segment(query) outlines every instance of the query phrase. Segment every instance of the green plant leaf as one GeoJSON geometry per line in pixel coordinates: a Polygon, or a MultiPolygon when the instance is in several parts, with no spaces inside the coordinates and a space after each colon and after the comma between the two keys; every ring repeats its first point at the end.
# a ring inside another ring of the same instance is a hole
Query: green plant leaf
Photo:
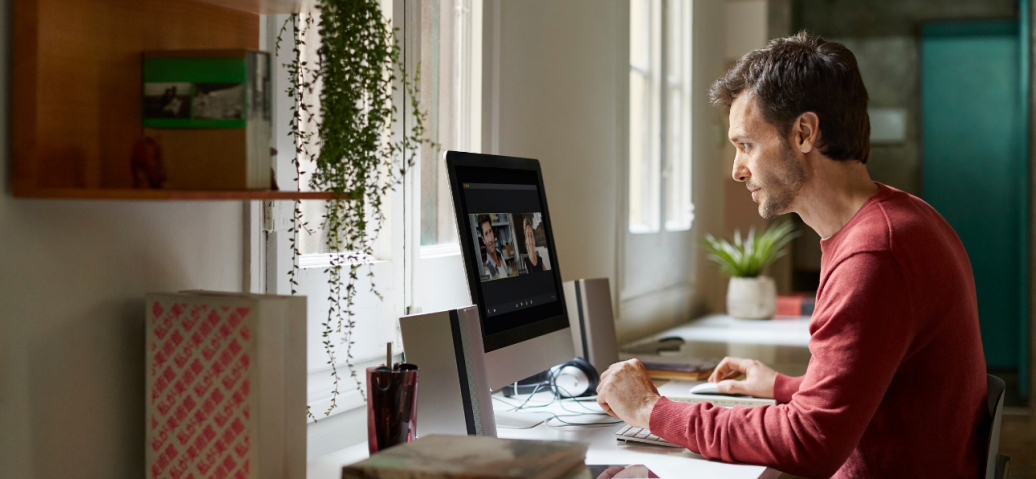
{"type": "Polygon", "coordinates": [[[798,235],[790,220],[771,224],[763,233],[757,234],[755,228],[750,228],[746,238],[742,239],[739,229],[735,231],[732,239],[733,243],[716,238],[709,233],[699,240],[699,245],[707,254],[706,258],[719,264],[721,275],[735,277],[753,277],[761,274],[779,258],[786,254],[785,246],[798,235]]]}
{"type": "MultiPolygon", "coordinates": [[[[291,82],[285,91],[295,99],[289,128],[296,141],[295,167],[297,181],[301,174],[302,160],[315,163],[309,182],[310,190],[333,192],[334,198],[326,202],[320,225],[327,249],[333,253],[327,272],[329,287],[329,307],[322,335],[342,333],[345,363],[358,391],[365,396],[352,363],[353,332],[356,323],[352,320],[358,271],[364,258],[373,257],[373,244],[381,230],[385,217],[382,211],[383,196],[402,181],[402,175],[413,166],[421,144],[436,150],[439,146],[426,138],[424,126],[427,114],[420,109],[418,90],[420,67],[411,76],[404,67],[399,46],[391,22],[382,14],[379,0],[318,0],[310,13],[291,15],[288,20],[296,37],[293,62],[285,65],[291,82]],[[399,83],[413,113],[408,117],[404,134],[397,139],[392,134],[392,126],[400,121],[400,111],[392,100],[399,83]],[[318,33],[321,41],[313,47],[304,41],[309,33],[318,33]],[[316,61],[304,61],[301,51],[312,48],[308,52],[316,57],[316,61]]],[[[291,240],[293,267],[288,274],[294,295],[298,276],[298,233],[312,234],[296,200],[291,240]]],[[[328,339],[324,344],[335,385],[327,415],[335,408],[340,378],[333,343],[328,339]]],[[[278,49],[289,28],[286,21],[277,40],[278,49]]],[[[380,297],[371,272],[371,293],[380,297]]]]}

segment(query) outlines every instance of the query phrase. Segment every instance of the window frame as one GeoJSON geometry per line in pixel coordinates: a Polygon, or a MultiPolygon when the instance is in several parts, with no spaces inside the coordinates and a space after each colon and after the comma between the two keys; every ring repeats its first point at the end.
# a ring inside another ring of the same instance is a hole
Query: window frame
{"type": "Polygon", "coordinates": [[[693,171],[691,157],[692,146],[693,96],[691,91],[693,56],[693,6],[679,0],[630,0],[629,101],[628,148],[626,196],[627,231],[633,234],[654,234],[664,231],[689,231],[693,225],[694,209],[692,198],[693,171]],[[645,32],[646,40],[646,66],[634,64],[634,11],[637,3],[647,7],[645,32]],[[634,106],[632,102],[634,74],[643,77],[647,87],[643,93],[647,98],[642,105],[642,125],[633,125],[634,106]],[[674,89],[680,92],[681,98],[677,115],[679,133],[670,128],[674,122],[671,99],[674,89]],[[638,131],[641,138],[640,165],[648,164],[647,172],[633,166],[638,131]],[[679,9],[678,36],[674,41],[670,36],[674,30],[670,6],[679,9]],[[673,43],[680,44],[679,65],[674,67],[670,49],[673,43]],[[682,201],[686,210],[682,214],[673,212],[682,201]],[[634,184],[637,179],[641,179],[640,187],[634,184]],[[673,139],[680,143],[675,148],[673,139]]]}
{"type": "MultiPolygon", "coordinates": [[[[403,185],[394,190],[384,207],[387,218],[381,247],[376,248],[375,257],[365,259],[364,265],[391,272],[389,281],[379,281],[379,291],[386,295],[384,304],[378,305],[377,321],[369,321],[365,338],[353,340],[379,344],[376,355],[366,354],[354,355],[352,362],[362,386],[365,382],[364,368],[383,363],[384,342],[393,341],[394,360],[400,360],[403,350],[398,328],[398,317],[420,311],[466,306],[470,300],[459,244],[455,241],[421,246],[420,241],[420,190],[416,175],[408,174],[403,185]]],[[[292,293],[286,272],[292,267],[290,242],[294,203],[289,201],[248,201],[245,206],[246,249],[245,286],[250,292],[287,295],[292,293]]],[[[365,403],[344,366],[344,351],[338,346],[339,395],[336,408],[328,418],[324,416],[333,386],[329,367],[318,367],[312,358],[307,360],[307,403],[319,422],[310,421],[309,434],[312,440],[308,453],[311,457],[363,441],[367,434],[351,426],[359,420],[365,403]]],[[[274,146],[279,152],[274,162],[274,173],[282,190],[298,189],[291,160],[295,154],[294,139],[285,133],[290,118],[293,99],[284,92],[289,78],[283,64],[293,61],[292,44],[286,39],[278,54],[274,53],[275,41],[288,15],[262,15],[259,43],[274,56],[274,146]]],[[[408,25],[413,28],[420,0],[380,0],[399,30],[404,62],[409,74],[416,74],[416,65],[412,57],[421,45],[413,45],[414,35],[406,35],[408,25]]],[[[480,150],[482,138],[482,63],[477,61],[470,69],[475,81],[467,87],[469,123],[479,126],[467,132],[474,150],[480,150]]],[[[301,256],[298,262],[300,283],[311,281],[326,288],[326,272],[332,253],[318,252],[301,256]]],[[[469,26],[469,55],[482,58],[482,0],[457,0],[473,6],[469,15],[474,21],[469,26]]],[[[308,294],[307,330],[320,329],[327,315],[326,294],[308,294]]],[[[393,102],[403,113],[403,120],[395,124],[393,132],[398,138],[414,118],[405,91],[398,82],[393,102]]],[[[316,347],[310,337],[309,349],[316,347]]]]}

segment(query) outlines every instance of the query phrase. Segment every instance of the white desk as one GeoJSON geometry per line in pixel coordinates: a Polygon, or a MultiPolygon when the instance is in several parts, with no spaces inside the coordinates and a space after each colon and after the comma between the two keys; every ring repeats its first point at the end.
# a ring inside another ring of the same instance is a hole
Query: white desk
{"type": "MultiPolygon", "coordinates": [[[[498,428],[498,437],[516,439],[557,440],[590,443],[586,461],[588,465],[608,464],[617,465],[644,464],[662,478],[688,478],[771,479],[779,477],[781,472],[761,466],[738,465],[709,461],[689,450],[646,445],[630,445],[617,442],[613,435],[623,424],[592,426],[560,426],[557,421],[551,421],[551,425],[541,424],[531,429],[520,429],[498,428]]],[[[364,443],[309,461],[307,471],[307,479],[336,479],[341,477],[341,467],[368,458],[367,444],[364,443]]],[[[580,416],[564,418],[570,422],[616,421],[608,416],[580,416]]],[[[550,406],[536,410],[552,412],[559,415],[570,414],[556,402],[550,406]]],[[[550,400],[550,393],[539,393],[528,405],[543,404],[550,400]]],[[[565,406],[570,410],[582,410],[580,406],[568,400],[565,406]]],[[[499,401],[494,401],[494,406],[499,410],[506,410],[509,406],[499,401]]],[[[596,403],[583,403],[592,409],[599,409],[596,403]]],[[[504,400],[511,402],[518,397],[504,400]]],[[[521,396],[522,400],[528,396],[521,396]]]]}
{"type": "MultiPolygon", "coordinates": [[[[623,427],[624,423],[596,426],[564,426],[556,421],[550,421],[550,425],[542,424],[530,429],[514,429],[498,428],[498,436],[502,438],[556,440],[590,443],[586,461],[588,465],[608,464],[617,465],[644,464],[662,478],[701,478],[762,479],[777,478],[781,472],[761,466],[738,465],[706,460],[701,456],[683,448],[674,448],[645,445],[622,444],[615,440],[613,433],[623,427]]],[[[618,421],[610,416],[578,416],[564,418],[570,422],[590,422],[594,420],[609,422],[618,421]]],[[[573,414],[556,403],[542,409],[559,415],[573,414]]],[[[539,393],[529,404],[544,403],[550,400],[550,393],[539,393]]],[[[583,408],[572,401],[566,401],[567,410],[579,411],[583,408]]],[[[495,409],[508,409],[501,401],[494,401],[495,409]]],[[[599,410],[595,402],[584,403],[590,409],[599,410]]]]}
{"type": "MultiPolygon", "coordinates": [[[[803,375],[809,359],[809,318],[765,320],[740,320],[724,315],[710,315],[670,329],[631,344],[630,346],[667,337],[680,337],[685,341],[680,350],[664,354],[674,360],[682,356],[691,358],[734,356],[760,360],[781,372],[792,375],[803,375]]],[[[553,427],[542,424],[526,430],[498,428],[498,436],[504,438],[578,441],[591,444],[587,456],[587,464],[644,464],[663,478],[754,478],[769,479],[780,477],[780,472],[765,467],[727,464],[709,461],[685,449],[666,448],[646,445],[638,446],[619,444],[611,434],[623,425],[553,427]]],[[[368,458],[367,444],[365,442],[307,462],[307,479],[336,479],[341,477],[341,467],[368,458]]],[[[543,409],[558,414],[571,414],[556,404],[543,409]]],[[[494,408],[508,408],[502,402],[494,401],[494,408]]],[[[569,405],[569,409],[578,409],[577,405],[569,405]]],[[[540,398],[535,398],[530,403],[539,402],[540,398]]],[[[541,393],[545,401],[549,396],[541,393]]],[[[587,403],[592,407],[596,407],[595,403],[587,403]]]]}

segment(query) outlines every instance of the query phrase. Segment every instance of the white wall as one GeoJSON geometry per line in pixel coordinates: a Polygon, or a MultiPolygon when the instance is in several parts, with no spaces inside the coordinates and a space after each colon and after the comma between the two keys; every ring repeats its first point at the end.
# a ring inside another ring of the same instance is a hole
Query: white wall
{"type": "Polygon", "coordinates": [[[243,283],[243,210],[241,202],[152,202],[37,200],[14,199],[10,195],[7,176],[8,157],[9,107],[9,0],[0,9],[0,79],[0,111],[4,112],[0,124],[0,243],[0,478],[135,478],[144,477],[144,293],[152,291],[172,291],[189,288],[241,291],[243,283]]]}
{"type": "MultiPolygon", "coordinates": [[[[8,49],[5,43],[0,60],[0,95],[2,160],[0,207],[0,472],[4,478],[135,478],[143,476],[144,441],[143,294],[192,288],[235,290],[243,289],[243,208],[239,202],[133,202],[26,200],[13,199],[7,190],[8,49]]],[[[500,32],[498,153],[542,160],[564,278],[609,277],[615,288],[619,257],[617,237],[622,226],[620,162],[626,161],[623,125],[627,64],[615,51],[625,48],[626,0],[524,0],[498,3],[500,32]]],[[[721,74],[724,41],[722,1],[695,0],[695,54],[694,159],[695,236],[721,229],[723,165],[718,152],[725,133],[719,126],[720,113],[707,105],[707,87],[721,74]]],[[[682,302],[698,309],[722,304],[715,294],[715,270],[697,255],[695,281],[687,285],[682,302]]],[[[619,322],[620,337],[662,329],[688,313],[672,310],[631,328],[619,322]]],[[[9,0],[3,4],[0,38],[9,39],[9,0]]]]}
{"type": "MultiPolygon", "coordinates": [[[[492,8],[499,8],[499,90],[496,97],[488,85],[485,97],[491,111],[496,102],[498,131],[486,131],[485,150],[505,155],[540,159],[542,165],[563,279],[609,277],[614,298],[618,297],[616,289],[621,257],[619,237],[626,225],[621,192],[628,182],[621,172],[627,157],[625,140],[628,90],[628,0],[524,0],[520,2],[487,2],[486,33],[494,29],[492,8]]],[[[696,95],[694,106],[694,196],[696,216],[693,237],[719,230],[722,217],[721,160],[718,154],[726,131],[719,128],[720,114],[708,105],[707,88],[723,72],[723,3],[717,0],[694,1],[694,84],[696,95]]],[[[638,297],[635,304],[615,305],[623,318],[616,324],[620,341],[648,334],[689,319],[693,311],[703,309],[715,276],[701,260],[688,262],[687,268],[698,269],[696,280],[676,289],[638,297]]],[[[493,46],[487,41],[486,54],[493,55],[493,46]]],[[[685,248],[697,248],[691,240],[685,248]]]]}
{"type": "Polygon", "coordinates": [[[618,68],[629,68],[618,63],[617,49],[625,47],[618,42],[619,9],[625,2],[585,0],[572,1],[533,0],[517,2],[492,2],[500,14],[499,79],[499,154],[537,159],[541,161],[563,280],[596,277],[611,277],[614,285],[616,258],[616,233],[619,181],[616,174],[619,121],[618,68]]]}
{"type": "MultiPolygon", "coordinates": [[[[708,91],[712,84],[725,73],[724,44],[727,37],[722,19],[725,11],[724,2],[695,0],[694,5],[694,71],[693,88],[695,93],[694,116],[693,201],[696,207],[695,237],[701,237],[708,233],[715,235],[723,234],[723,221],[725,208],[724,183],[732,171],[725,166],[727,138],[727,113],[709,104],[708,91]]],[[[725,311],[725,296],[727,279],[720,277],[717,264],[705,259],[705,254],[698,248],[693,296],[694,314],[725,311]]]]}

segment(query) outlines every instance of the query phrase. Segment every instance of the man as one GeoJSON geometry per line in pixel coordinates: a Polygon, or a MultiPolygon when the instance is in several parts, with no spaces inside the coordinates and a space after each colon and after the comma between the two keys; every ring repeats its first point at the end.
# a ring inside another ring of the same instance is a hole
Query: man
{"type": "Polygon", "coordinates": [[[502,255],[496,247],[496,243],[495,234],[492,228],[492,223],[489,215],[478,215],[478,222],[481,232],[481,239],[486,249],[486,259],[483,264],[483,269],[486,275],[491,279],[498,279],[508,277],[512,274],[510,269],[502,259],[502,255]]]}
{"type": "Polygon", "coordinates": [[[661,399],[641,365],[634,360],[613,365],[603,374],[597,401],[614,416],[712,459],[770,466],[787,473],[811,477],[976,477],[984,466],[988,431],[985,364],[980,338],[974,280],[965,249],[951,228],[934,209],[916,197],[871,181],[865,166],[869,151],[868,97],[853,55],[845,46],[801,33],[747,54],[711,89],[712,102],[729,107],[729,140],[737,147],[733,178],[745,183],[764,218],[795,212],[822,237],[821,277],[810,327],[812,357],[804,377],[782,376],[757,361],[726,357],[710,378],[722,391],[777,399],[777,406],[717,408],[708,403],[688,404],[661,399]]]}

